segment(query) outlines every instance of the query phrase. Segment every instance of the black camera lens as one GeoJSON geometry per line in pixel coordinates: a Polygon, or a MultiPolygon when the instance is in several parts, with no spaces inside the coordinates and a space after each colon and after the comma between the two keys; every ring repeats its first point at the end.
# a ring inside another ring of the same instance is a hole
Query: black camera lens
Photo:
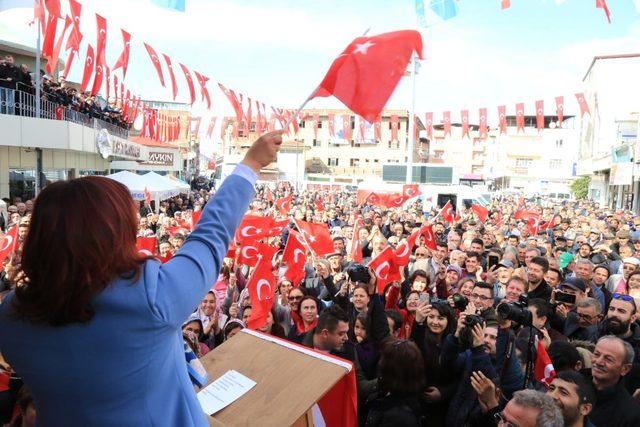
{"type": "Polygon", "coordinates": [[[532,314],[527,308],[523,307],[516,303],[502,303],[497,306],[496,310],[499,317],[504,320],[510,320],[523,326],[532,326],[532,314]]]}
{"type": "Polygon", "coordinates": [[[364,265],[358,264],[354,264],[347,268],[347,273],[349,280],[353,282],[368,283],[370,282],[371,278],[370,274],[368,270],[364,265]]]}
{"type": "Polygon", "coordinates": [[[464,311],[466,308],[469,302],[469,300],[465,297],[458,293],[452,294],[452,298],[454,302],[454,307],[460,311],[464,311]]]}

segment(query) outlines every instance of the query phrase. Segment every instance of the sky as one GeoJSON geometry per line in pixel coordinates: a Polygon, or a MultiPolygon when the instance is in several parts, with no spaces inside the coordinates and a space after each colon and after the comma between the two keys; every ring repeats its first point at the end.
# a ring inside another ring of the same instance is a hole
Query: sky
{"type": "MultiPolygon", "coordinates": [[[[470,109],[472,123],[479,107],[487,107],[491,115],[499,105],[507,104],[507,114],[514,114],[515,102],[525,102],[525,114],[533,114],[535,100],[544,98],[547,112],[554,111],[554,96],[565,95],[567,115],[579,111],[572,94],[583,90],[582,79],[594,56],[640,52],[640,13],[633,0],[608,0],[613,22],[608,24],[602,10],[595,8],[593,0],[513,0],[511,9],[502,11],[498,0],[459,0],[458,16],[425,29],[418,27],[412,0],[186,0],[186,13],[174,12],[152,5],[149,0],[84,0],[81,27],[85,37],[80,54],[71,71],[70,80],[80,81],[87,40],[95,47],[95,11],[106,17],[108,24],[107,62],[113,65],[122,48],[120,27],[132,33],[131,59],[125,83],[145,99],[171,100],[170,85],[162,89],[142,42],[146,41],[160,53],[171,56],[179,86],[178,101],[186,101],[188,92],[178,61],[212,78],[209,86],[213,100],[212,115],[231,114],[231,107],[215,83],[220,82],[233,89],[269,105],[296,109],[322,79],[332,61],[352,39],[369,30],[369,35],[403,29],[418,29],[423,33],[424,55],[416,80],[415,101],[417,114],[433,111],[438,118],[444,110],[453,110],[454,120],[461,109],[470,109]]],[[[32,16],[32,10],[14,9],[0,12],[0,39],[35,46],[36,29],[28,24],[32,16]]],[[[410,110],[412,97],[411,78],[403,78],[386,107],[410,110]]],[[[333,98],[319,98],[311,101],[309,108],[336,108],[342,105],[333,98]]],[[[198,102],[193,109],[201,112],[202,104],[198,102]]]]}

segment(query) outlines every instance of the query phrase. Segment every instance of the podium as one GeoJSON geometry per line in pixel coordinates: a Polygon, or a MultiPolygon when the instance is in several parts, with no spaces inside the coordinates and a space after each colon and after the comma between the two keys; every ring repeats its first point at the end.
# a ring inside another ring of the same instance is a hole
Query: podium
{"type": "Polygon", "coordinates": [[[314,425],[312,411],[313,406],[328,391],[353,369],[350,363],[277,338],[247,329],[243,329],[232,338],[202,357],[201,361],[208,374],[208,385],[229,370],[234,369],[257,383],[252,389],[228,406],[208,418],[210,426],[267,426],[280,427],[284,426],[309,427],[314,425]]]}

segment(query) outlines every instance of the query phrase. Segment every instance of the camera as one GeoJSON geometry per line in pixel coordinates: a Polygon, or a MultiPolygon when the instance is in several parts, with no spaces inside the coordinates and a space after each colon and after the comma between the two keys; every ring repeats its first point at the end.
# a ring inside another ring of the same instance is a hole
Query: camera
{"type": "Polygon", "coordinates": [[[353,264],[347,268],[346,272],[348,277],[351,282],[357,282],[367,284],[371,281],[371,275],[366,267],[360,264],[353,264]]]}
{"type": "Polygon", "coordinates": [[[465,297],[458,293],[454,293],[452,297],[454,303],[454,307],[460,311],[464,311],[466,308],[469,302],[468,298],[465,297]]]}
{"type": "Polygon", "coordinates": [[[466,349],[472,348],[473,344],[473,336],[472,332],[474,327],[477,325],[481,325],[484,323],[484,319],[480,315],[476,314],[467,314],[464,320],[465,324],[464,328],[461,329],[460,334],[459,340],[462,347],[466,349]]]}
{"type": "Polygon", "coordinates": [[[510,320],[523,326],[532,326],[532,315],[528,308],[528,296],[524,294],[520,296],[520,297],[518,302],[506,303],[502,303],[497,306],[496,310],[499,317],[504,320],[510,320]]]}
{"type": "Polygon", "coordinates": [[[481,325],[484,323],[484,319],[479,315],[475,314],[468,314],[465,318],[465,327],[470,330],[474,328],[476,324],[477,325],[481,325]]]}

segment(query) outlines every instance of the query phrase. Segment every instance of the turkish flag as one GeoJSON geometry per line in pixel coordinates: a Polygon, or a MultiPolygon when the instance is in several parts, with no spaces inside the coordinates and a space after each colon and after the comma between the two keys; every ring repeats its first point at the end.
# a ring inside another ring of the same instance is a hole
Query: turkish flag
{"type": "Polygon", "coordinates": [[[202,213],[202,210],[198,211],[194,211],[192,212],[191,221],[191,230],[194,230],[201,217],[202,213]]]}
{"type": "Polygon", "coordinates": [[[501,0],[501,9],[504,10],[510,8],[511,4],[510,0],[501,0]]]}
{"type": "Polygon", "coordinates": [[[370,37],[359,37],[352,41],[342,53],[334,61],[329,70],[312,97],[324,97],[332,95],[344,103],[348,108],[372,123],[380,114],[406,69],[414,51],[422,58],[422,38],[418,31],[406,30],[381,34],[370,37]]]}
{"type": "Polygon", "coordinates": [[[275,205],[279,213],[284,216],[288,215],[291,209],[292,205],[292,199],[293,197],[294,196],[290,195],[283,198],[276,199],[275,201],[275,205]]]}
{"type": "Polygon", "coordinates": [[[449,223],[453,223],[455,221],[455,217],[453,209],[453,207],[450,200],[448,200],[442,209],[440,213],[444,220],[449,223]]]}
{"type": "Polygon", "coordinates": [[[188,87],[190,96],[190,104],[193,104],[195,101],[195,90],[192,78],[189,70],[186,66],[181,63],[179,65],[181,68],[185,76],[185,78],[187,82],[188,87]]]}
{"type": "Polygon", "coordinates": [[[402,192],[404,196],[408,199],[416,197],[420,195],[421,193],[420,189],[418,184],[404,184],[403,187],[402,192]]]}
{"type": "Polygon", "coordinates": [[[487,119],[487,109],[485,108],[480,108],[479,111],[479,135],[480,139],[486,139],[488,134],[487,119]]]}
{"type": "Polygon", "coordinates": [[[314,113],[313,116],[313,125],[314,139],[317,139],[318,135],[319,118],[319,114],[318,113],[314,113]]]}
{"type": "Polygon", "coordinates": [[[236,116],[236,122],[239,123],[241,122],[244,114],[243,113],[241,105],[234,91],[227,88],[219,82],[218,84],[220,88],[230,102],[235,112],[236,116]]]}
{"type": "Polygon", "coordinates": [[[536,214],[535,216],[531,216],[526,220],[527,222],[527,228],[530,234],[534,236],[538,234],[540,222],[540,216],[536,214]]]}
{"type": "Polygon", "coordinates": [[[273,194],[269,188],[267,187],[265,191],[265,200],[268,202],[272,202],[274,201],[274,197],[273,194]]]}
{"type": "Polygon", "coordinates": [[[420,235],[424,237],[424,242],[427,247],[432,250],[436,250],[437,248],[436,238],[431,224],[420,227],[420,235]]]}
{"type": "Polygon", "coordinates": [[[144,194],[145,200],[147,203],[151,203],[152,198],[150,193],[147,187],[145,185],[144,190],[144,194]]]}
{"type": "Polygon", "coordinates": [[[136,242],[136,246],[138,251],[142,251],[151,255],[155,255],[156,251],[157,238],[154,236],[149,237],[137,237],[136,242]]]}
{"type": "Polygon", "coordinates": [[[543,221],[540,224],[540,228],[545,230],[549,230],[549,229],[553,230],[559,223],[557,219],[557,216],[554,215],[551,219],[551,220],[547,222],[543,221]],[[544,224],[544,229],[542,226],[543,222],[544,224]]]}
{"type": "Polygon", "coordinates": [[[498,107],[499,124],[500,130],[500,134],[506,134],[507,132],[506,108],[506,106],[502,105],[498,107]]]}
{"type": "MultiPolygon", "coordinates": [[[[341,378],[317,403],[319,411],[313,411],[313,425],[331,427],[354,426],[358,424],[357,409],[357,390],[355,374],[355,368],[352,366],[348,373],[341,378]]],[[[334,358],[330,354],[323,354],[322,357],[334,358]]],[[[342,365],[346,362],[342,359],[339,359],[342,365]]]]}
{"type": "Polygon", "coordinates": [[[229,118],[227,117],[223,117],[222,120],[221,127],[220,132],[221,130],[221,138],[224,139],[226,135],[226,133],[228,126],[228,122],[229,118]]]}
{"type": "Polygon", "coordinates": [[[41,31],[44,32],[46,28],[45,8],[44,4],[44,0],[35,0],[34,9],[34,19],[29,25],[33,24],[37,21],[39,21],[41,25],[41,31]]]}
{"type": "Polygon", "coordinates": [[[103,77],[106,70],[105,69],[106,64],[105,61],[104,52],[102,56],[96,56],[96,61],[95,74],[92,88],[90,93],[92,97],[93,96],[99,93],[100,89],[101,89],[103,77]]]}
{"type": "Polygon", "coordinates": [[[374,124],[374,135],[376,142],[380,142],[382,138],[381,123],[382,120],[381,117],[378,117],[374,124]]]}
{"type": "Polygon", "coordinates": [[[596,0],[596,8],[599,8],[603,9],[609,24],[611,24],[611,14],[607,4],[606,0],[596,0]]]}
{"type": "Polygon", "coordinates": [[[403,206],[407,199],[402,193],[389,193],[385,194],[379,194],[380,202],[384,207],[393,208],[397,208],[403,206]]]}
{"type": "Polygon", "coordinates": [[[344,139],[349,140],[351,139],[351,116],[349,115],[342,115],[343,131],[344,139]]]}
{"type": "Polygon", "coordinates": [[[83,76],[80,88],[80,92],[84,93],[87,89],[89,81],[92,77],[95,59],[94,50],[92,46],[88,43],[85,62],[83,76]]]}
{"type": "Polygon", "coordinates": [[[562,125],[564,109],[564,97],[562,96],[558,96],[555,98],[556,106],[556,112],[558,120],[558,127],[561,127],[562,125]]]}
{"type": "Polygon", "coordinates": [[[399,244],[398,245],[395,251],[395,264],[400,267],[407,265],[409,261],[413,248],[417,239],[420,234],[420,230],[415,230],[407,239],[399,244]]]}
{"type": "Polygon", "coordinates": [[[581,117],[583,117],[585,113],[586,114],[590,114],[590,110],[587,103],[583,93],[576,93],[575,96],[579,104],[581,113],[581,117]]]}
{"type": "Polygon", "coordinates": [[[354,225],[353,236],[351,242],[350,254],[352,261],[358,263],[362,263],[363,258],[361,244],[359,238],[359,231],[362,225],[361,221],[356,218],[354,225]]]}
{"type": "Polygon", "coordinates": [[[382,202],[382,195],[379,194],[374,192],[372,192],[366,197],[366,202],[372,205],[380,205],[382,202]]]}
{"type": "Polygon", "coordinates": [[[443,114],[443,122],[444,136],[451,136],[451,115],[450,111],[444,111],[443,114]]]}
{"type": "Polygon", "coordinates": [[[210,138],[212,137],[216,121],[217,118],[214,116],[212,116],[207,130],[207,137],[210,138]]]}
{"type": "Polygon", "coordinates": [[[525,121],[524,120],[524,103],[517,103],[515,107],[516,111],[516,119],[517,131],[520,132],[520,131],[524,132],[525,121]]]}
{"type": "Polygon", "coordinates": [[[113,67],[113,71],[121,67],[123,75],[123,80],[126,76],[129,59],[130,51],[130,41],[131,35],[125,30],[121,29],[122,36],[123,42],[123,50],[117,60],[113,67]]]}
{"type": "Polygon", "coordinates": [[[469,114],[468,110],[462,110],[461,113],[461,117],[462,137],[464,138],[465,134],[468,138],[469,136],[469,114]]]}
{"type": "Polygon", "coordinates": [[[489,210],[484,207],[480,205],[476,204],[472,204],[471,206],[471,210],[477,215],[479,220],[484,223],[486,223],[487,218],[489,214],[489,210]]]}
{"type": "Polygon", "coordinates": [[[261,257],[246,286],[249,294],[252,307],[251,315],[247,322],[247,326],[251,329],[257,329],[265,325],[267,321],[268,315],[273,305],[276,287],[276,278],[272,271],[272,262],[271,258],[261,257]]]}
{"type": "Polygon", "coordinates": [[[386,287],[386,285],[394,281],[400,281],[401,277],[399,269],[395,262],[396,258],[396,254],[390,246],[388,246],[366,265],[372,269],[378,281],[376,281],[378,293],[383,293],[386,287]]]}
{"type": "MultiPolygon", "coordinates": [[[[247,97],[248,104],[247,109],[245,116],[244,127],[244,132],[243,132],[245,136],[248,136],[250,131],[250,126],[252,122],[252,103],[251,98],[247,97]]],[[[293,121],[297,123],[296,119],[293,121]]]]}
{"type": "Polygon", "coordinates": [[[428,139],[431,140],[433,136],[433,113],[428,111],[425,115],[425,120],[426,134],[428,139]]]}
{"type": "Polygon", "coordinates": [[[68,29],[72,23],[71,17],[67,16],[65,18],[65,25],[63,31],[60,35],[54,46],[51,57],[47,62],[45,69],[48,74],[53,74],[57,68],[60,52],[62,48],[63,39],[68,29]]]}
{"type": "Polygon", "coordinates": [[[536,216],[539,214],[537,212],[533,211],[528,211],[520,209],[515,212],[514,217],[516,219],[528,220],[531,217],[536,216]]]}
{"type": "Polygon", "coordinates": [[[77,49],[72,49],[68,54],[65,64],[65,68],[62,75],[65,79],[68,77],[73,61],[77,53],[77,49]]]}
{"type": "Polygon", "coordinates": [[[241,246],[238,252],[237,261],[238,264],[246,265],[252,267],[256,267],[261,255],[266,260],[271,261],[277,250],[277,248],[268,244],[255,241],[252,242],[247,242],[241,246]]]}
{"type": "Polygon", "coordinates": [[[148,53],[156,71],[162,86],[165,87],[165,83],[161,65],[157,54],[153,48],[149,45],[147,43],[143,43],[145,48],[148,53]]]}
{"type": "Polygon", "coordinates": [[[0,236],[0,266],[2,266],[4,261],[10,254],[15,248],[18,242],[18,225],[12,226],[5,235],[0,236]]]}
{"type": "Polygon", "coordinates": [[[242,244],[246,242],[258,240],[267,236],[269,232],[272,222],[272,218],[270,217],[253,215],[245,215],[235,234],[235,239],[238,243],[242,244]]]}
{"type": "Polygon", "coordinates": [[[319,224],[296,220],[295,222],[302,236],[311,250],[318,256],[322,256],[334,251],[333,241],[329,232],[327,225],[323,223],[319,224]]]}
{"type": "Polygon", "coordinates": [[[201,74],[196,71],[194,71],[194,75],[195,74],[197,79],[200,86],[201,96],[201,100],[202,100],[206,101],[207,105],[207,109],[210,109],[211,105],[211,102],[209,92],[206,86],[207,82],[208,82],[209,78],[201,74]]]}
{"type": "Polygon", "coordinates": [[[171,80],[172,86],[172,90],[173,100],[175,101],[178,91],[178,89],[173,69],[172,70],[172,65],[171,60],[169,56],[165,54],[163,54],[164,59],[166,64],[169,71],[169,75],[171,80]]]}
{"type": "Polygon", "coordinates": [[[495,219],[494,223],[496,227],[502,227],[503,223],[502,218],[503,220],[502,215],[500,211],[498,211],[495,217],[495,219]]]}
{"type": "Polygon", "coordinates": [[[301,281],[305,278],[306,250],[303,240],[299,233],[294,230],[291,230],[286,243],[282,257],[282,262],[286,264],[287,268],[285,272],[285,278],[291,281],[294,286],[298,287],[301,281]]]}
{"type": "Polygon", "coordinates": [[[399,119],[398,115],[391,115],[390,119],[391,127],[391,140],[394,141],[398,141],[399,120],[399,119]]]}
{"type": "Polygon", "coordinates": [[[323,203],[322,199],[317,199],[314,201],[315,205],[317,211],[324,211],[325,209],[324,203],[323,203]]]}
{"type": "Polygon", "coordinates": [[[544,128],[544,101],[542,100],[537,100],[535,104],[536,106],[536,122],[538,131],[542,131],[544,128]]]}
{"type": "MultiPolygon", "coordinates": [[[[41,56],[50,60],[53,54],[58,19],[61,18],[60,7],[60,0],[47,0],[45,3],[48,14],[47,22],[44,28],[44,38],[41,52],[41,56]]],[[[44,16],[44,12],[40,13],[44,16]]]]}
{"type": "Polygon", "coordinates": [[[551,360],[545,348],[540,340],[536,340],[537,342],[537,353],[535,362],[534,375],[536,380],[548,386],[549,386],[555,376],[555,370],[551,360]]]}
{"type": "Polygon", "coordinates": [[[93,85],[91,91],[91,96],[93,96],[99,92],[102,86],[102,82],[106,71],[106,53],[105,55],[107,36],[107,26],[106,19],[96,13],[96,25],[97,37],[95,57],[95,73],[93,85]]]}

